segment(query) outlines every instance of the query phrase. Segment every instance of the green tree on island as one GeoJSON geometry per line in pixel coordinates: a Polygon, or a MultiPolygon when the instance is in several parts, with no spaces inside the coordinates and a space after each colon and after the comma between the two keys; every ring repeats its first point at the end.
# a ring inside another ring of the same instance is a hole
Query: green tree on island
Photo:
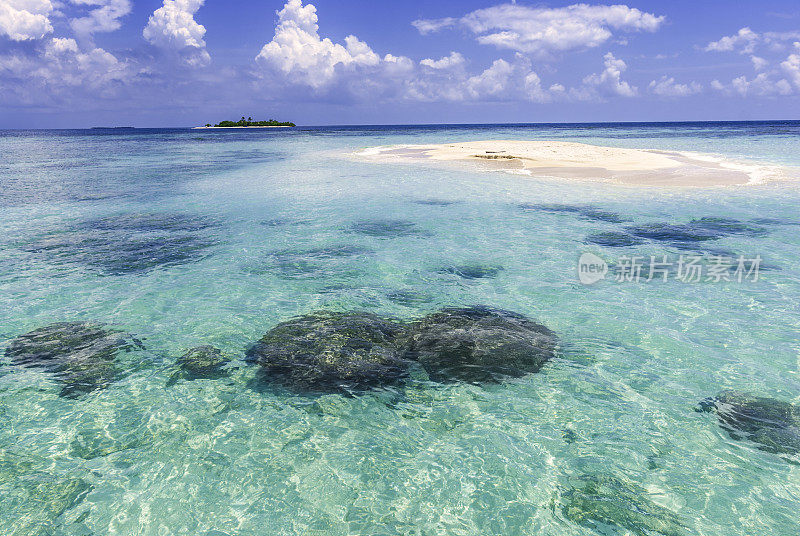
{"type": "MultiPolygon", "coordinates": [[[[240,120],[236,122],[232,121],[222,121],[213,127],[220,128],[254,127],[252,126],[263,127],[295,127],[296,125],[291,122],[280,122],[273,119],[270,119],[266,121],[253,121],[251,116],[246,119],[243,115],[240,120]]],[[[206,126],[210,127],[212,125],[208,124],[206,126]]]]}

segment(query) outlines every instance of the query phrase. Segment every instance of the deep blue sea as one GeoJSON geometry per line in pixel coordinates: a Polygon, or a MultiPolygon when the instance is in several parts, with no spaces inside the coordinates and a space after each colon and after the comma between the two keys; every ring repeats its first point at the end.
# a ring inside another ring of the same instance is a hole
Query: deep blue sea
{"type": "Polygon", "coordinates": [[[0,131],[0,535],[174,535],[211,536],[311,535],[621,535],[786,536],[800,533],[800,184],[790,180],[745,186],[683,189],[635,187],[403,162],[375,163],[352,156],[366,147],[495,139],[572,141],[606,146],[693,152],[763,166],[800,167],[800,122],[320,127],[232,131],[179,129],[0,131]],[[313,311],[363,311],[408,322],[448,307],[478,306],[514,311],[547,326],[558,338],[557,354],[538,372],[491,382],[436,382],[419,366],[400,382],[355,392],[307,392],[263,381],[258,366],[244,359],[248,349],[276,324],[313,311]],[[135,341],[114,354],[114,380],[78,395],[65,392],[64,377],[45,367],[19,365],[11,350],[22,335],[63,322],[98,323],[135,341]],[[728,389],[770,399],[751,411],[772,407],[784,420],[748,428],[748,435],[726,426],[706,400],[728,389]],[[178,361],[187,349],[213,344],[229,362],[218,377],[183,376],[178,361]],[[578,258],[590,252],[609,265],[607,278],[588,286],[578,280],[578,258]],[[678,264],[693,259],[703,272],[699,280],[678,279],[678,264]],[[671,265],[667,277],[648,278],[652,256],[671,265]],[[634,257],[641,263],[640,277],[617,278],[634,257]],[[735,274],[740,260],[750,268],[758,257],[758,271],[735,274]],[[731,268],[717,279],[712,270],[730,258],[731,268]]]}

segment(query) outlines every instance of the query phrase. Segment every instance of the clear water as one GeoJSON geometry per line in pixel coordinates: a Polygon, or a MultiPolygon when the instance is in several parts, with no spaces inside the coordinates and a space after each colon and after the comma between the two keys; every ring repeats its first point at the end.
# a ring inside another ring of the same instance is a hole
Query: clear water
{"type": "Polygon", "coordinates": [[[59,386],[40,371],[0,364],[0,533],[13,535],[518,534],[660,534],[622,520],[592,528],[564,514],[565,495],[576,478],[597,476],[629,484],[644,500],[678,514],[682,533],[708,535],[797,534],[800,505],[800,465],[727,436],[712,414],[694,411],[698,402],[727,388],[800,403],[800,226],[798,183],[671,192],[558,181],[485,171],[360,162],[342,155],[373,145],[489,139],[559,139],[616,146],[696,151],[791,166],[800,166],[800,123],[715,124],[319,128],[284,131],[221,132],[181,130],[0,132],[0,349],[14,337],[53,322],[82,319],[106,322],[141,337],[147,349],[121,356],[127,375],[107,388],[73,399],[59,397],[59,386]],[[254,368],[241,361],[246,348],[279,321],[318,309],[365,310],[410,320],[445,306],[485,304],[526,314],[558,332],[560,355],[537,374],[489,386],[434,384],[417,372],[402,386],[349,398],[338,395],[304,396],[256,385],[254,368]],[[731,234],[705,247],[765,258],[759,282],[684,283],[676,282],[578,284],[576,258],[587,250],[604,256],[680,254],[672,244],[650,242],[626,249],[586,245],[587,234],[651,222],[685,223],[698,217],[772,218],[761,235],[731,234]],[[183,381],[167,387],[177,356],[199,344],[215,344],[240,365],[227,379],[183,381]],[[575,213],[520,209],[520,203],[591,205],[633,221],[623,224],[591,220],[575,213]],[[407,221],[418,232],[402,236],[374,236],[358,232],[360,224],[389,219],[407,221]],[[500,268],[481,278],[463,278],[451,268],[472,265],[500,268]],[[170,217],[152,228],[131,217],[143,214],[170,217]],[[319,249],[342,247],[354,254],[327,255],[319,249]]]}

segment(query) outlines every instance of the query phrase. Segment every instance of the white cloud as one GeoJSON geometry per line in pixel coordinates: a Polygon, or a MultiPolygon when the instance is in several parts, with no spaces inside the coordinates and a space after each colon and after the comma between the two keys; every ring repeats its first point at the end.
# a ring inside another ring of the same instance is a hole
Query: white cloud
{"type": "Polygon", "coordinates": [[[289,0],[279,14],[274,38],[263,47],[255,61],[266,70],[258,84],[272,93],[290,95],[294,98],[329,98],[339,102],[391,100],[418,101],[487,102],[514,101],[543,103],[558,100],[593,100],[606,95],[637,96],[637,88],[621,79],[627,64],[609,53],[604,56],[604,71],[587,77],[579,88],[568,88],[558,83],[545,84],[528,56],[518,52],[510,59],[497,59],[479,73],[466,71],[467,61],[458,51],[437,59],[427,58],[415,63],[407,57],[387,54],[380,58],[368,45],[352,35],[337,43],[320,35],[316,8],[299,0],[289,0]]]}
{"type": "Polygon", "coordinates": [[[95,33],[116,31],[121,25],[120,19],[131,12],[131,4],[130,0],[71,0],[72,4],[94,8],[85,16],[71,19],[70,24],[77,37],[88,39],[95,33]]]}
{"type": "Polygon", "coordinates": [[[748,80],[744,75],[733,80],[732,83],[733,89],[743,96],[754,95],[758,96],[781,95],[787,95],[791,93],[791,87],[785,79],[778,80],[777,82],[771,81],[766,73],[761,73],[751,80],[748,80]]]}
{"type": "Polygon", "coordinates": [[[16,87],[23,92],[30,93],[43,88],[48,96],[63,94],[73,96],[74,88],[102,93],[116,83],[125,81],[131,77],[132,73],[127,65],[105,50],[98,48],[82,50],[76,41],[70,38],[52,38],[34,53],[25,55],[19,53],[0,57],[0,79],[10,83],[15,80],[20,82],[16,87]]]}
{"type": "Polygon", "coordinates": [[[206,28],[195,21],[194,16],[206,0],[164,0],[163,6],[154,11],[143,31],[143,35],[146,40],[157,47],[178,53],[187,64],[197,66],[208,64],[210,60],[210,56],[206,50],[206,44],[204,39],[206,28]]]}
{"type": "Polygon", "coordinates": [[[404,56],[395,56],[391,54],[386,54],[383,59],[382,63],[383,71],[390,75],[402,75],[407,74],[414,70],[414,64],[412,60],[404,56]]]}
{"type": "Polygon", "coordinates": [[[439,70],[456,68],[464,65],[465,61],[464,57],[459,52],[451,52],[450,56],[445,56],[438,60],[434,60],[430,58],[424,59],[420,61],[420,65],[439,70]]]}
{"type": "Polygon", "coordinates": [[[756,96],[760,97],[771,96],[781,96],[790,95],[792,92],[791,84],[785,79],[776,80],[768,73],[761,73],[749,80],[745,75],[733,79],[729,84],[724,84],[715,79],[711,84],[711,87],[727,95],[739,95],[743,97],[749,97],[756,96]]]}
{"type": "Polygon", "coordinates": [[[40,39],[54,30],[48,16],[54,10],[50,0],[0,0],[0,36],[4,35],[15,41],[20,41],[40,39]]]}
{"type": "Polygon", "coordinates": [[[281,72],[293,81],[305,84],[318,89],[334,81],[337,69],[364,66],[377,66],[381,61],[380,57],[372,51],[370,47],[352,35],[345,38],[345,44],[334,43],[328,38],[321,39],[318,32],[318,19],[315,6],[311,4],[304,6],[301,0],[289,0],[282,10],[278,12],[279,20],[273,39],[264,46],[256,58],[258,63],[281,72]]]}
{"type": "Polygon", "coordinates": [[[781,67],[797,89],[800,90],[800,42],[796,42],[795,47],[798,52],[789,55],[785,61],[781,63],[781,67]]]}
{"type": "Polygon", "coordinates": [[[494,61],[492,65],[480,74],[469,78],[466,84],[466,88],[469,95],[474,98],[499,95],[507,89],[513,70],[512,65],[503,59],[499,59],[494,61]]]}
{"type": "Polygon", "coordinates": [[[753,64],[753,66],[756,71],[760,71],[767,67],[769,63],[767,60],[761,57],[753,55],[750,59],[753,64]]]}
{"type": "Polygon", "coordinates": [[[530,60],[517,52],[512,63],[502,59],[495,60],[492,65],[479,74],[469,77],[464,81],[457,81],[457,85],[463,89],[463,94],[465,99],[480,101],[485,100],[518,100],[541,103],[553,101],[553,94],[542,87],[541,77],[532,69],[530,60]]]}
{"type": "Polygon", "coordinates": [[[422,19],[413,21],[412,25],[423,35],[435,32],[445,28],[455,26],[459,20],[448,16],[448,18],[429,20],[422,19]]]}
{"type": "MultiPolygon", "coordinates": [[[[738,95],[744,97],[751,97],[786,96],[794,93],[793,84],[795,89],[800,90],[800,42],[794,42],[796,52],[792,53],[780,64],[780,68],[765,70],[769,65],[768,61],[756,56],[750,56],[756,71],[762,71],[753,78],[749,78],[744,75],[735,78],[727,85],[715,79],[710,86],[726,95],[738,95]]],[[[772,34],[779,35],[783,38],[791,34],[772,34]]]]}
{"type": "Polygon", "coordinates": [[[664,17],[644,12],[624,5],[596,6],[577,4],[562,8],[537,8],[512,4],[504,4],[488,8],[476,10],[459,19],[451,18],[413,21],[413,25],[424,34],[455,26],[463,26],[476,35],[479,43],[545,57],[553,53],[600,46],[613,36],[613,30],[626,31],[656,31],[664,21],[664,17]]]}
{"type": "Polygon", "coordinates": [[[753,31],[748,27],[742,27],[736,34],[729,36],[725,36],[716,41],[711,42],[705,47],[705,51],[726,52],[735,50],[745,54],[752,54],[756,45],[761,38],[761,36],[753,31]]]}
{"type": "Polygon", "coordinates": [[[537,73],[532,71],[525,76],[524,83],[525,92],[528,100],[535,102],[543,103],[551,101],[553,97],[553,90],[555,87],[555,92],[558,92],[559,85],[552,85],[550,93],[542,87],[541,79],[537,73]]]}
{"type": "Polygon", "coordinates": [[[119,62],[115,56],[100,48],[93,48],[85,52],[80,50],[75,39],[54,38],[46,46],[43,57],[46,61],[46,66],[37,73],[51,82],[59,82],[68,86],[81,86],[98,87],[114,80],[122,80],[127,77],[127,70],[125,65],[119,62]]]}
{"type": "Polygon", "coordinates": [[[638,89],[627,82],[621,79],[623,73],[627,68],[626,63],[609,52],[604,57],[604,63],[605,69],[600,73],[589,75],[583,81],[585,85],[599,89],[609,94],[627,97],[633,97],[637,95],[638,89]]]}
{"type": "Polygon", "coordinates": [[[736,52],[746,55],[752,55],[757,48],[766,48],[772,51],[782,51],[786,49],[788,44],[795,40],[800,39],[800,32],[770,32],[758,33],[747,27],[740,29],[737,33],[729,36],[724,36],[717,41],[709,42],[703,50],[713,52],[736,52]]]}
{"type": "Polygon", "coordinates": [[[765,44],[775,51],[780,51],[785,50],[788,44],[800,39],[800,32],[796,31],[790,32],[768,32],[764,33],[763,38],[765,44]]]}
{"type": "Polygon", "coordinates": [[[677,83],[673,77],[667,77],[666,75],[661,77],[658,81],[655,80],[651,81],[648,87],[651,92],[657,95],[671,97],[682,97],[696,94],[702,91],[702,86],[696,82],[691,82],[687,84],[677,83]]]}

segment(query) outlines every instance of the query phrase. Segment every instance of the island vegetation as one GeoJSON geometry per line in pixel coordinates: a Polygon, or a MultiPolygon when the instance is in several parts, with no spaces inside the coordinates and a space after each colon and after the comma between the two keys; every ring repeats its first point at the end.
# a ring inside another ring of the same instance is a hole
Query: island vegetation
{"type": "MultiPolygon", "coordinates": [[[[212,126],[215,128],[230,128],[253,127],[296,127],[295,123],[289,122],[282,122],[272,119],[264,121],[253,121],[252,117],[245,118],[244,116],[238,121],[224,121],[212,126]]],[[[210,123],[205,125],[207,127],[212,127],[210,123]]]]}

